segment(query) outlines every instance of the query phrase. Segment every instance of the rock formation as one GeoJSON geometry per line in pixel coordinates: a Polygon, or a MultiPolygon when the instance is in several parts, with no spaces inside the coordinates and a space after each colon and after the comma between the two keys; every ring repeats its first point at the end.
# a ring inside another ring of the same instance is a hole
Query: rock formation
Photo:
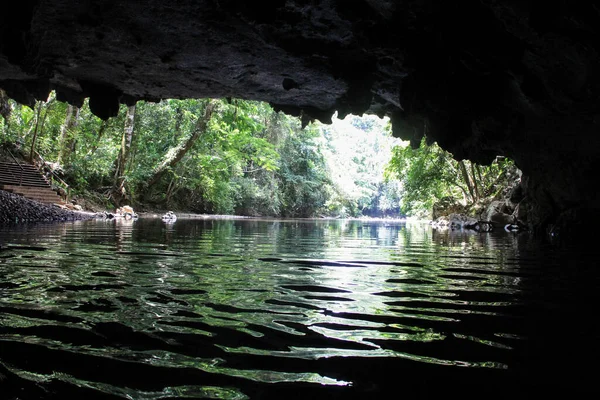
{"type": "Polygon", "coordinates": [[[55,206],[42,203],[22,197],[22,196],[10,193],[0,190],[0,224],[13,224],[33,222],[44,222],[69,221],[84,220],[94,218],[96,214],[82,211],[72,211],[55,206]]]}
{"type": "Polygon", "coordinates": [[[598,216],[599,187],[594,183],[600,150],[600,49],[599,44],[600,8],[594,1],[544,2],[533,0],[513,1],[355,0],[241,2],[230,0],[202,0],[119,2],[112,0],[39,0],[11,3],[13,10],[0,13],[0,87],[12,98],[26,105],[46,97],[50,90],[56,90],[58,98],[79,106],[89,96],[92,112],[104,119],[116,114],[119,103],[168,98],[234,97],[269,101],[276,108],[301,117],[305,123],[316,118],[326,123],[337,109],[340,115],[371,113],[392,118],[394,134],[417,143],[424,134],[459,158],[485,163],[498,154],[512,157],[524,174],[525,205],[532,225],[543,230],[547,224],[560,224],[575,231],[580,223],[598,216]]]}

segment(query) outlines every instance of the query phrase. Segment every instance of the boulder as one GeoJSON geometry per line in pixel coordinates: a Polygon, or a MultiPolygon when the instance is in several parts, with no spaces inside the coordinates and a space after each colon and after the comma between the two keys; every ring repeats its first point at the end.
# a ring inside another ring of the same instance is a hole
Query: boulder
{"type": "Polygon", "coordinates": [[[492,224],[494,228],[503,228],[507,225],[516,223],[515,217],[513,216],[513,212],[505,200],[496,200],[489,205],[485,214],[485,221],[488,221],[492,224]]]}

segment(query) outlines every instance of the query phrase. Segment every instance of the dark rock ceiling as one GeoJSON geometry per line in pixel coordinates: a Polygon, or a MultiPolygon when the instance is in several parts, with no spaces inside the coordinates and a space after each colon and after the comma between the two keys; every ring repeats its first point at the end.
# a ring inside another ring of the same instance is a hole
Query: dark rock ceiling
{"type": "Polygon", "coordinates": [[[417,142],[424,134],[460,158],[489,163],[497,154],[513,157],[527,177],[527,190],[535,226],[584,220],[597,213],[598,193],[596,171],[600,148],[600,39],[600,5],[593,1],[531,1],[468,0],[457,2],[427,0],[330,0],[318,1],[276,0],[265,2],[218,0],[147,1],[141,2],[106,0],[22,0],[0,13],[0,86],[11,97],[25,105],[47,97],[49,90],[56,90],[58,98],[79,106],[88,96],[93,113],[104,119],[116,114],[119,103],[170,98],[235,97],[268,101],[276,108],[308,120],[327,122],[336,110],[340,115],[369,113],[391,116],[395,135],[417,142]]]}

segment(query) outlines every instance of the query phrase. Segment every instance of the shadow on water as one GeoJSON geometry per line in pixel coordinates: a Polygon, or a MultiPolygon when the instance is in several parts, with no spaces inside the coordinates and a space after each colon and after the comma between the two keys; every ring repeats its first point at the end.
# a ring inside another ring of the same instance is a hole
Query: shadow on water
{"type": "Polygon", "coordinates": [[[384,393],[424,398],[453,395],[464,397],[531,395],[551,389],[556,393],[580,394],[592,391],[595,371],[588,366],[598,349],[598,333],[592,328],[598,282],[594,253],[588,249],[566,249],[537,245],[525,234],[504,233],[484,234],[455,231],[433,231],[426,225],[359,221],[259,220],[180,220],[168,225],[155,218],[135,221],[95,221],[2,228],[0,232],[0,384],[4,398],[34,399],[97,398],[167,399],[178,398],[380,398],[384,393]]]}

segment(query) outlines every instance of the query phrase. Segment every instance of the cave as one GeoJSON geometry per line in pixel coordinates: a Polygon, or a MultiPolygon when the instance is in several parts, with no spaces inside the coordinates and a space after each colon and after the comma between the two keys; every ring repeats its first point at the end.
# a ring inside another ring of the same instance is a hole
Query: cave
{"type": "Polygon", "coordinates": [[[569,237],[600,220],[597,204],[600,190],[594,180],[600,149],[600,48],[598,39],[600,9],[594,2],[486,1],[463,2],[370,0],[314,2],[283,0],[262,3],[225,0],[122,2],[112,1],[38,0],[13,3],[0,14],[0,86],[10,98],[27,105],[46,98],[53,89],[58,99],[80,107],[86,97],[94,114],[103,119],[116,115],[120,104],[175,98],[231,97],[267,101],[277,110],[300,117],[305,124],[315,119],[327,123],[336,111],[340,116],[365,113],[391,117],[394,135],[418,144],[424,135],[460,159],[489,164],[498,154],[512,158],[523,172],[522,182],[530,227],[539,232],[559,229],[569,237]]]}

